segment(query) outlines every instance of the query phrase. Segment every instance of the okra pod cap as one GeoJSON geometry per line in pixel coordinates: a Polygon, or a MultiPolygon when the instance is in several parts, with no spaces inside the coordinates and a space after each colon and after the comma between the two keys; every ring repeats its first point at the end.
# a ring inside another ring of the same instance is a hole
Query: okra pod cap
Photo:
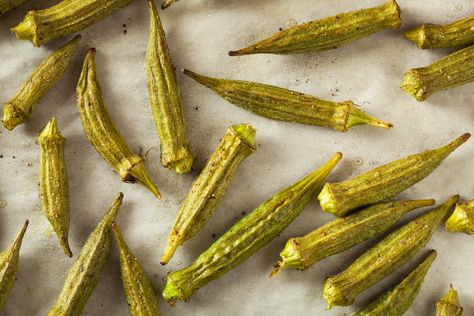
{"type": "Polygon", "coordinates": [[[458,232],[462,232],[470,235],[474,235],[474,199],[470,202],[457,204],[453,213],[446,222],[445,228],[449,232],[453,233],[458,232]]]}
{"type": "Polygon", "coordinates": [[[463,308],[460,304],[459,300],[458,293],[453,287],[454,286],[450,285],[450,289],[440,300],[436,302],[435,306],[436,310],[436,316],[461,316],[463,313],[463,308]]]}

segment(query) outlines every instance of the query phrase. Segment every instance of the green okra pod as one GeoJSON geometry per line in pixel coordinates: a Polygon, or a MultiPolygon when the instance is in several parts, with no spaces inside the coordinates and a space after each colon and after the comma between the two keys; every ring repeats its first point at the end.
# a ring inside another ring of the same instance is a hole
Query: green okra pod
{"type": "Polygon", "coordinates": [[[285,268],[290,268],[304,270],[308,268],[317,262],[325,258],[349,249],[360,243],[386,231],[392,227],[407,213],[415,209],[436,204],[434,200],[405,200],[405,201],[382,203],[371,206],[357,213],[351,215],[345,218],[336,219],[315,230],[303,237],[289,239],[286,245],[280,254],[281,259],[275,266],[272,276],[274,276],[281,270],[285,268]]]}
{"type": "Polygon", "coordinates": [[[113,123],[105,106],[100,86],[96,76],[95,55],[95,49],[90,49],[85,59],[83,69],[78,84],[76,92],[77,96],[77,106],[81,117],[83,128],[88,139],[96,150],[116,171],[124,182],[133,182],[138,181],[146,187],[158,198],[160,198],[160,194],[156,186],[151,179],[145,167],[143,158],[133,153],[113,123]]]}
{"type": "Polygon", "coordinates": [[[113,237],[112,234],[112,223],[115,219],[123,200],[123,194],[120,193],[97,226],[87,239],[76,261],[70,271],[56,303],[54,307],[49,311],[48,316],[79,316],[84,307],[97,284],[101,275],[111,247],[113,237]]]}
{"type": "Polygon", "coordinates": [[[10,11],[18,7],[28,0],[0,0],[0,16],[1,16],[10,11]]]}
{"type": "Polygon", "coordinates": [[[19,265],[19,261],[20,257],[19,255],[22,242],[24,236],[29,223],[27,220],[18,234],[16,238],[10,246],[2,252],[0,254],[0,311],[2,311],[7,299],[16,279],[19,265]]]}
{"type": "Polygon", "coordinates": [[[236,223],[204,252],[189,266],[181,270],[173,272],[168,275],[167,282],[163,294],[164,298],[169,302],[174,302],[178,300],[188,300],[194,292],[213,280],[218,278],[228,272],[251,256],[281,233],[301,212],[309,202],[314,194],[319,190],[320,186],[342,157],[342,153],[336,153],[324,166],[289,187],[278,193],[236,223]]]}
{"type": "Polygon", "coordinates": [[[66,255],[72,258],[72,253],[69,246],[68,239],[70,220],[70,209],[69,192],[67,172],[64,154],[65,139],[58,130],[56,117],[53,117],[40,134],[38,138],[40,147],[40,166],[39,170],[40,184],[40,194],[43,206],[43,210],[47,218],[54,230],[66,255]]]}
{"type": "Polygon", "coordinates": [[[146,273],[138,260],[131,251],[124,240],[119,227],[116,223],[112,223],[112,227],[119,251],[120,261],[121,277],[126,296],[129,309],[130,315],[135,316],[159,316],[160,314],[159,307],[156,294],[146,273]]]}
{"type": "Polygon", "coordinates": [[[167,168],[172,169],[179,173],[189,173],[194,162],[195,157],[190,147],[186,130],[185,117],[182,101],[176,77],[172,63],[165,35],[157,9],[153,0],[147,0],[150,13],[150,30],[146,58],[149,96],[153,115],[156,127],[160,138],[161,148],[161,158],[163,166],[167,168]]]}
{"type": "Polygon", "coordinates": [[[51,54],[39,64],[29,77],[23,84],[13,98],[4,105],[3,124],[5,128],[12,130],[17,126],[26,122],[31,118],[34,107],[40,99],[44,97],[60,79],[70,63],[75,50],[80,40],[80,36],[76,36],[69,42],[51,54]]]}
{"type": "Polygon", "coordinates": [[[386,3],[372,8],[343,13],[335,16],[302,24],[283,30],[268,38],[242,49],[228,52],[230,56],[236,56],[254,54],[289,54],[311,52],[315,52],[337,48],[341,46],[385,29],[398,29],[401,23],[400,16],[400,9],[395,0],[391,0],[386,3]]]}
{"type": "Polygon", "coordinates": [[[468,47],[453,53],[448,56],[441,59],[426,67],[412,69],[406,72],[404,78],[401,88],[418,101],[424,101],[431,95],[437,92],[453,88],[474,81],[474,45],[468,47]]]}
{"type": "Polygon", "coordinates": [[[334,128],[339,131],[345,132],[350,128],[357,125],[369,125],[377,127],[388,128],[392,127],[392,124],[383,122],[366,114],[357,108],[352,101],[341,102],[340,103],[322,100],[312,96],[270,85],[245,81],[221,79],[203,76],[188,70],[184,70],[184,74],[190,77],[199,83],[214,91],[227,101],[241,108],[260,116],[275,120],[334,128]]]}
{"type": "Polygon", "coordinates": [[[423,284],[425,277],[437,256],[437,252],[433,249],[426,257],[421,264],[407,275],[398,285],[379,296],[374,301],[357,312],[352,316],[402,316],[408,310],[415,300],[423,284]]]}
{"type": "Polygon", "coordinates": [[[318,197],[321,206],[324,211],[340,217],[347,215],[351,211],[363,206],[381,202],[396,195],[420,181],[429,175],[433,171],[455,150],[470,138],[470,134],[466,133],[450,143],[437,149],[425,151],[417,154],[411,155],[371,170],[360,175],[352,179],[337,183],[326,183],[318,197]]]}
{"type": "Polygon", "coordinates": [[[162,264],[167,264],[175,252],[178,247],[198,233],[212,216],[220,202],[232,180],[241,162],[256,150],[255,137],[256,131],[250,125],[244,124],[231,126],[227,131],[219,145],[194,183],[191,188],[183,203],[175,223],[168,238],[167,247],[161,261],[162,264]]]}
{"type": "Polygon", "coordinates": [[[429,23],[423,24],[417,28],[404,32],[402,36],[412,41],[420,48],[424,49],[441,48],[447,48],[474,44],[474,15],[463,19],[459,20],[446,25],[438,25],[429,23]]]}
{"type": "Polygon", "coordinates": [[[461,232],[472,235],[474,234],[474,200],[470,201],[471,202],[457,204],[453,213],[446,222],[445,228],[449,232],[455,233],[456,232],[461,232]]]}
{"type": "Polygon", "coordinates": [[[440,300],[436,302],[435,306],[436,310],[436,316],[461,316],[463,313],[463,308],[460,304],[459,300],[458,293],[453,287],[454,286],[450,285],[450,289],[440,300]]]}
{"type": "Polygon", "coordinates": [[[402,266],[418,253],[428,242],[439,225],[458,200],[458,196],[456,195],[447,200],[445,203],[430,211],[418,217],[404,226],[393,232],[361,256],[353,263],[342,272],[334,276],[331,276],[326,280],[323,293],[324,298],[328,304],[328,308],[335,306],[346,306],[351,305],[357,296],[363,291],[392,273],[402,266]]]}
{"type": "Polygon", "coordinates": [[[54,39],[64,37],[82,30],[94,24],[124,7],[130,4],[133,0],[64,0],[53,6],[42,10],[29,11],[24,18],[18,25],[11,29],[15,34],[18,39],[31,41],[37,47],[54,39]]]}

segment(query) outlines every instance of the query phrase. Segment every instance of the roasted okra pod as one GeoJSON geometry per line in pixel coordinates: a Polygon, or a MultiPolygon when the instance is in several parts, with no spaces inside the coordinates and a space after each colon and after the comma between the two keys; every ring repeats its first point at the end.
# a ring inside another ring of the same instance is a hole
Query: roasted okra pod
{"type": "Polygon", "coordinates": [[[5,128],[12,130],[17,126],[26,122],[31,118],[34,107],[42,97],[44,97],[59,80],[62,76],[70,63],[75,50],[80,40],[80,36],[76,36],[75,38],[51,54],[37,67],[23,84],[13,98],[4,105],[3,124],[5,128]]]}
{"type": "Polygon", "coordinates": [[[447,48],[474,44],[474,16],[471,16],[464,19],[459,20],[443,26],[429,23],[423,24],[417,28],[404,32],[403,36],[417,44],[418,47],[423,49],[442,48],[447,48]]]}
{"type": "Polygon", "coordinates": [[[242,49],[235,51],[230,51],[228,55],[233,56],[255,54],[289,54],[311,52],[315,52],[337,48],[344,44],[354,41],[385,29],[396,29],[401,25],[400,14],[400,10],[395,0],[391,0],[386,3],[372,8],[349,12],[295,26],[279,32],[272,36],[266,39],[242,49]]]}
{"type": "Polygon", "coordinates": [[[124,182],[133,182],[138,181],[148,188],[159,199],[160,194],[156,186],[149,176],[144,164],[144,159],[132,152],[120,133],[114,125],[105,106],[100,86],[96,76],[95,55],[95,49],[91,49],[85,59],[83,69],[78,84],[76,92],[77,96],[77,106],[81,117],[83,128],[88,139],[96,150],[116,171],[124,182]]]}
{"type": "Polygon", "coordinates": [[[2,311],[7,299],[16,279],[18,269],[19,265],[19,255],[22,242],[25,233],[28,225],[28,221],[26,221],[21,230],[18,234],[16,238],[13,242],[7,249],[0,253],[0,311],[2,311]]]}
{"type": "Polygon", "coordinates": [[[461,232],[472,235],[474,234],[474,200],[470,201],[471,202],[457,204],[453,213],[447,221],[445,226],[447,231],[452,233],[457,232],[461,232]]]}
{"type": "Polygon", "coordinates": [[[276,237],[298,216],[318,190],[323,182],[342,157],[342,153],[337,153],[322,167],[289,187],[278,193],[236,223],[204,252],[189,266],[181,270],[170,273],[162,296],[169,302],[174,302],[178,300],[188,300],[194,292],[213,280],[222,276],[244,261],[276,237]]]}
{"type": "Polygon", "coordinates": [[[214,91],[227,101],[241,108],[258,115],[267,118],[282,121],[328,127],[344,132],[350,128],[357,125],[369,125],[377,127],[388,128],[392,127],[392,124],[383,122],[366,114],[357,108],[352,101],[341,102],[340,103],[322,100],[312,96],[270,85],[245,81],[221,79],[208,77],[200,75],[188,70],[184,70],[184,73],[199,83],[214,91]]]}
{"type": "Polygon", "coordinates": [[[404,201],[383,203],[371,206],[359,212],[344,218],[335,219],[303,237],[289,239],[286,245],[280,254],[281,259],[275,266],[272,276],[276,275],[281,269],[288,268],[304,270],[308,268],[317,262],[325,258],[349,249],[391,228],[407,213],[418,208],[434,205],[435,200],[408,200],[404,201]]]}
{"type": "Polygon", "coordinates": [[[255,131],[250,125],[244,124],[231,126],[227,131],[219,145],[194,183],[184,201],[177,218],[168,238],[167,247],[161,261],[162,265],[168,263],[178,247],[198,233],[212,216],[220,202],[232,180],[241,162],[247,157],[254,152],[256,148],[255,139],[255,131]]]}
{"type": "Polygon", "coordinates": [[[122,8],[130,4],[133,0],[64,0],[49,8],[43,10],[29,11],[24,18],[22,22],[12,29],[17,38],[30,41],[37,47],[50,41],[57,38],[64,37],[82,30],[110,15],[122,8]]]}
{"type": "Polygon", "coordinates": [[[69,192],[67,172],[64,154],[65,139],[58,130],[56,118],[54,116],[40,134],[38,138],[40,147],[40,166],[39,170],[40,182],[40,194],[43,206],[43,210],[48,220],[51,224],[59,239],[61,245],[67,256],[72,257],[72,253],[69,246],[68,239],[70,216],[70,209],[69,192]]]}
{"type": "Polygon", "coordinates": [[[18,7],[28,0],[0,0],[0,16],[18,7]]]}
{"type": "Polygon", "coordinates": [[[161,148],[161,158],[163,166],[167,168],[172,169],[179,173],[186,173],[190,172],[195,158],[188,141],[183,104],[167,44],[166,38],[154,0],[147,0],[150,12],[150,29],[148,45],[146,57],[147,65],[148,88],[152,111],[156,127],[160,138],[161,148]]]}
{"type": "Polygon", "coordinates": [[[434,93],[466,84],[474,81],[474,44],[447,56],[426,67],[412,69],[405,73],[404,80],[401,86],[407,93],[419,101],[423,101],[428,97],[434,93]]]}
{"type": "Polygon", "coordinates": [[[326,183],[318,197],[321,206],[324,211],[340,217],[346,215],[353,210],[363,206],[380,202],[396,195],[428,176],[434,170],[455,150],[470,138],[470,134],[466,133],[461,136],[449,144],[434,150],[430,150],[406,157],[371,170],[347,181],[336,183],[326,183]]]}
{"type": "Polygon", "coordinates": [[[436,302],[435,306],[436,310],[436,316],[461,316],[463,313],[463,308],[460,304],[459,300],[458,293],[451,285],[449,290],[440,300],[436,302]]]}
{"type": "Polygon", "coordinates": [[[392,233],[362,255],[358,259],[342,272],[334,276],[331,276],[326,280],[323,293],[324,298],[328,304],[328,308],[335,306],[346,306],[351,305],[357,296],[363,291],[392,273],[402,266],[418,253],[418,251],[427,244],[436,229],[458,200],[458,196],[453,196],[440,206],[420,216],[392,233]]]}
{"type": "Polygon", "coordinates": [[[437,256],[437,252],[433,249],[426,257],[422,263],[416,268],[397,285],[393,288],[384,293],[378,297],[371,303],[353,315],[354,316],[403,316],[413,303],[418,295],[423,283],[425,277],[437,256]]]}
{"type": "Polygon", "coordinates": [[[101,275],[111,247],[113,237],[112,234],[112,223],[115,219],[121,205],[124,194],[120,193],[95,229],[88,237],[75,263],[69,272],[56,304],[49,312],[47,316],[79,316],[84,307],[97,284],[101,275]]]}

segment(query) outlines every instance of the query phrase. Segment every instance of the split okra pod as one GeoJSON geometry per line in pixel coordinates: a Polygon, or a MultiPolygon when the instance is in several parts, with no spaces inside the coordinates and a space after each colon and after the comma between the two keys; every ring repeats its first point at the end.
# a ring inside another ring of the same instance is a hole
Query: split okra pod
{"type": "Polygon", "coordinates": [[[463,308],[460,304],[459,300],[458,293],[453,287],[454,286],[450,285],[450,289],[440,300],[436,302],[435,306],[436,310],[436,316],[461,316],[463,313],[463,308]]]}

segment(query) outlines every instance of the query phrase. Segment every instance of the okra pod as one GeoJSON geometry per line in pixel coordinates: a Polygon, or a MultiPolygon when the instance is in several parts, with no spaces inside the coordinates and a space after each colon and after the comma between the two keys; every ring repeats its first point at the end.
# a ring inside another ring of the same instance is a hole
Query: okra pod
{"type": "Polygon", "coordinates": [[[230,56],[236,56],[254,54],[289,54],[311,52],[316,52],[338,48],[344,44],[349,43],[385,29],[398,29],[401,23],[400,16],[400,9],[395,0],[391,0],[386,3],[372,8],[343,13],[335,16],[313,21],[295,26],[281,31],[268,38],[242,49],[228,52],[230,56]]]}
{"type": "Polygon", "coordinates": [[[12,130],[17,126],[26,122],[31,118],[34,107],[38,102],[42,98],[49,92],[60,79],[70,63],[75,50],[80,40],[80,36],[76,36],[69,42],[51,54],[41,62],[19,89],[15,96],[8,102],[4,104],[3,123],[5,128],[12,130]]]}
{"type": "Polygon", "coordinates": [[[120,193],[93,232],[90,234],[83,247],[78,258],[69,272],[56,304],[49,312],[47,316],[79,316],[82,310],[96,286],[98,282],[109,254],[113,238],[112,233],[112,223],[115,219],[123,199],[123,194],[120,193]]]}
{"type": "Polygon", "coordinates": [[[14,9],[18,7],[28,0],[0,0],[0,16],[1,16],[14,9]]]}
{"type": "Polygon", "coordinates": [[[430,150],[409,156],[403,158],[371,170],[347,181],[336,183],[326,183],[318,197],[321,206],[324,211],[340,217],[347,215],[351,211],[363,206],[369,205],[383,201],[396,195],[420,181],[429,175],[433,171],[457,148],[470,138],[470,134],[466,133],[461,136],[449,144],[434,150],[430,150]]]}
{"type": "Polygon", "coordinates": [[[7,299],[16,279],[19,263],[20,256],[19,255],[22,242],[24,236],[29,223],[27,219],[16,238],[10,246],[2,252],[0,254],[0,311],[2,311],[7,299]]]}
{"type": "Polygon", "coordinates": [[[437,252],[433,249],[426,257],[420,265],[408,274],[398,285],[379,296],[371,303],[353,315],[354,316],[376,316],[380,315],[387,316],[402,316],[408,310],[415,300],[418,295],[424,281],[425,277],[437,256],[437,252]]]}
{"type": "Polygon", "coordinates": [[[329,127],[342,132],[346,132],[350,128],[357,125],[370,125],[376,127],[389,128],[394,125],[379,120],[366,114],[357,108],[352,101],[338,102],[333,102],[319,99],[315,97],[290,90],[266,84],[245,81],[221,79],[203,76],[188,70],[184,70],[184,74],[212,90],[229,102],[243,109],[263,117],[276,120],[297,123],[320,126],[329,127]]]}
{"type": "Polygon", "coordinates": [[[70,220],[70,209],[69,192],[67,172],[64,154],[65,140],[59,131],[57,125],[57,121],[54,116],[40,134],[38,138],[40,147],[40,166],[39,170],[40,182],[40,194],[43,206],[43,211],[54,230],[66,255],[72,258],[72,253],[69,246],[68,239],[70,220]]]}
{"type": "Polygon", "coordinates": [[[120,261],[121,277],[126,296],[129,309],[130,315],[135,316],[159,316],[160,314],[157,298],[150,281],[137,258],[136,258],[127,245],[117,224],[113,222],[112,227],[119,251],[120,261]]]}
{"type": "Polygon", "coordinates": [[[83,128],[88,139],[96,150],[116,171],[124,182],[133,182],[138,181],[146,187],[158,198],[161,198],[158,189],[149,176],[144,164],[144,159],[132,152],[120,133],[114,125],[106,108],[104,102],[101,89],[96,75],[95,56],[95,49],[90,49],[85,59],[83,69],[77,87],[77,106],[81,117],[83,128]]]}
{"type": "Polygon", "coordinates": [[[453,213],[447,221],[445,227],[447,231],[453,233],[457,232],[461,232],[472,235],[474,234],[474,200],[470,201],[471,202],[457,204],[453,213]]]}
{"type": "Polygon", "coordinates": [[[331,276],[326,280],[323,293],[324,298],[328,304],[328,308],[335,306],[346,306],[351,305],[357,296],[363,291],[392,273],[402,266],[418,253],[428,242],[439,225],[458,200],[458,196],[456,195],[447,200],[444,204],[418,217],[404,226],[393,232],[361,256],[347,268],[342,272],[334,276],[331,276]]]}
{"type": "Polygon", "coordinates": [[[179,0],[163,0],[162,3],[161,8],[164,9],[168,8],[171,5],[178,1],[179,0]]]}
{"type": "Polygon", "coordinates": [[[386,231],[392,227],[407,213],[415,209],[436,204],[434,200],[407,200],[405,201],[382,203],[371,206],[359,212],[344,218],[336,219],[317,229],[303,237],[289,239],[286,245],[280,254],[281,259],[275,266],[272,276],[274,276],[281,270],[285,268],[289,268],[305,270],[317,262],[325,258],[349,249],[357,245],[386,231]]]}
{"type": "Polygon", "coordinates": [[[314,194],[318,191],[320,186],[342,157],[342,153],[336,153],[324,166],[287,188],[278,193],[236,223],[204,252],[189,266],[181,270],[173,272],[168,276],[166,285],[162,295],[167,301],[172,303],[178,300],[188,300],[193,293],[211,281],[220,277],[231,270],[251,256],[281,233],[301,212],[309,202],[314,194]]]}
{"type": "Polygon", "coordinates": [[[124,7],[129,5],[133,0],[63,0],[57,4],[46,9],[40,10],[29,11],[24,18],[18,25],[11,29],[15,34],[18,39],[31,41],[37,47],[54,39],[67,36],[82,30],[94,24],[124,7]]]}
{"type": "Polygon", "coordinates": [[[164,167],[174,170],[179,173],[189,173],[194,162],[195,157],[190,147],[186,130],[185,117],[182,101],[176,77],[172,63],[165,35],[157,9],[153,0],[147,0],[150,13],[150,30],[146,58],[149,96],[153,115],[156,127],[160,138],[161,148],[161,160],[164,167]]]}
{"type": "Polygon", "coordinates": [[[459,300],[458,293],[453,287],[454,286],[450,285],[450,289],[440,300],[436,302],[435,306],[436,310],[436,316],[461,316],[463,313],[463,308],[460,304],[459,300]]]}
{"type": "Polygon", "coordinates": [[[453,88],[474,81],[474,45],[468,47],[453,53],[441,59],[426,67],[412,69],[405,73],[404,80],[401,86],[406,92],[418,101],[424,101],[431,95],[437,92],[453,88]]]}
{"type": "Polygon", "coordinates": [[[167,247],[161,261],[162,264],[167,264],[175,252],[178,247],[198,233],[212,216],[220,202],[232,180],[241,162],[256,150],[255,135],[256,131],[250,125],[244,124],[231,126],[227,131],[219,145],[216,149],[199,176],[193,184],[183,203],[175,223],[168,238],[167,247]]]}
{"type": "Polygon", "coordinates": [[[463,19],[459,20],[446,25],[438,25],[429,23],[423,24],[417,28],[404,32],[403,36],[416,44],[420,48],[424,49],[441,48],[448,48],[474,44],[474,15],[463,19]]]}

